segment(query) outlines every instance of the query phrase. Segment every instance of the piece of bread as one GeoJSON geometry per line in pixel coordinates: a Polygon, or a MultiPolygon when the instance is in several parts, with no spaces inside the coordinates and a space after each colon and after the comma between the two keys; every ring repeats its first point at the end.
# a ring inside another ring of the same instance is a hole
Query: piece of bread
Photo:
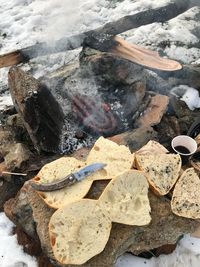
{"type": "Polygon", "coordinates": [[[136,150],[136,154],[144,155],[147,154],[157,153],[162,154],[160,153],[165,154],[169,152],[165,147],[158,142],[153,140],[150,140],[149,142],[137,151],[136,150]]]}
{"type": "Polygon", "coordinates": [[[154,154],[150,155],[149,154],[145,155],[136,155],[136,165],[137,169],[144,171],[147,175],[147,178],[151,188],[156,194],[161,195],[166,195],[172,188],[178,179],[182,164],[180,155],[176,154],[154,154]]]}
{"type": "Polygon", "coordinates": [[[74,264],[79,265],[83,264],[91,258],[96,255],[100,253],[104,248],[109,238],[111,227],[111,222],[108,218],[104,216],[101,210],[98,206],[96,200],[83,199],[79,201],[66,206],[57,210],[53,215],[50,220],[49,227],[49,232],[50,240],[54,255],[57,260],[62,264],[74,264]]]}
{"type": "Polygon", "coordinates": [[[199,195],[200,189],[200,180],[198,175],[195,171],[194,168],[190,168],[186,170],[185,170],[179,179],[175,186],[173,193],[171,202],[171,206],[172,210],[176,215],[188,218],[196,219],[200,219],[200,193],[199,195]]]}
{"type": "Polygon", "coordinates": [[[105,169],[107,173],[106,177],[102,177],[102,179],[109,179],[127,170],[131,169],[134,159],[134,155],[130,152],[129,148],[123,145],[119,145],[114,142],[104,138],[105,137],[100,137],[95,143],[88,156],[86,161],[89,164],[97,162],[105,163],[108,165],[103,169],[105,169]]]}
{"type": "Polygon", "coordinates": [[[80,161],[72,157],[63,157],[50,163],[45,165],[40,171],[37,176],[33,180],[37,183],[46,183],[61,179],[66,176],[73,172],[77,171],[87,165],[98,162],[108,164],[105,168],[89,176],[84,178],[81,182],[78,182],[69,187],[66,187],[60,190],[49,192],[38,192],[39,194],[48,205],[56,209],[65,205],[83,198],[88,192],[94,180],[109,179],[122,172],[131,168],[133,161],[134,156],[131,153],[128,148],[124,146],[120,146],[113,142],[102,137],[100,137],[96,142],[89,154],[86,162],[80,161]]]}
{"type": "MultiPolygon", "coordinates": [[[[47,205],[56,209],[63,206],[67,204],[78,200],[84,197],[88,192],[93,181],[89,176],[81,181],[76,183],[71,186],[58,190],[50,192],[37,192],[43,199],[47,205]]],[[[63,157],[48,164],[47,164],[41,169],[37,175],[33,180],[37,183],[46,183],[61,179],[66,176],[73,172],[77,171],[82,168],[87,164],[72,157],[63,157]]]]}
{"type": "Polygon", "coordinates": [[[99,199],[99,205],[101,205],[103,211],[106,212],[111,221],[118,223],[126,224],[131,225],[145,225],[149,224],[151,220],[150,213],[151,208],[150,207],[148,196],[148,190],[149,186],[146,178],[143,172],[135,170],[130,170],[123,173],[112,179],[104,191],[99,199]]]}

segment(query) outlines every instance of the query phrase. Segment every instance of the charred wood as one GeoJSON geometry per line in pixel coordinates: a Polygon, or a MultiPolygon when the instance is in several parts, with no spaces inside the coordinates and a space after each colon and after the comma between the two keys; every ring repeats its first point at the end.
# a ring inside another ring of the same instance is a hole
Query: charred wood
{"type": "Polygon", "coordinates": [[[33,143],[35,147],[38,151],[44,150],[50,152],[58,152],[61,139],[61,136],[64,123],[64,116],[60,107],[56,100],[46,86],[41,84],[35,79],[31,76],[27,74],[23,71],[16,67],[12,67],[9,72],[9,86],[12,98],[16,109],[23,121],[25,127],[28,132],[33,143]]]}
{"type": "Polygon", "coordinates": [[[171,72],[166,72],[154,70],[149,72],[150,71],[146,71],[147,85],[149,90],[160,92],[166,94],[168,94],[171,89],[175,86],[182,85],[184,84],[197,89],[200,90],[200,65],[184,65],[182,69],[177,71],[171,72]]]}
{"type": "Polygon", "coordinates": [[[95,34],[86,38],[83,45],[88,46],[94,49],[105,52],[109,52],[123,58],[146,67],[149,68],[153,68],[162,70],[167,71],[173,71],[182,69],[181,64],[176,61],[169,59],[161,57],[158,52],[143,48],[139,46],[134,44],[130,44],[130,43],[117,36],[111,39],[110,35],[99,35],[95,34]]]}

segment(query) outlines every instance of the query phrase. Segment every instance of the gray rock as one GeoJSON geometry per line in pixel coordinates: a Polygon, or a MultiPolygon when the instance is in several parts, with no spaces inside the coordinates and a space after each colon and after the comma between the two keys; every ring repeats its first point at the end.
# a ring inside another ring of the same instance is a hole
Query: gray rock
{"type": "MultiPolygon", "coordinates": [[[[157,197],[151,192],[149,192],[150,205],[152,210],[151,213],[152,220],[150,224],[146,226],[131,226],[113,223],[113,224],[109,240],[103,252],[97,255],[81,266],[86,267],[109,267],[113,266],[117,258],[125,252],[130,251],[136,254],[156,248],[166,244],[174,244],[182,234],[194,232],[194,231],[200,223],[197,221],[177,216],[172,213],[169,199],[165,197],[157,197]]],[[[19,205],[16,209],[16,205],[11,205],[8,201],[5,206],[5,211],[11,220],[18,223],[23,229],[29,229],[31,225],[36,227],[37,234],[40,240],[43,251],[52,261],[56,266],[71,267],[77,265],[60,265],[55,259],[52,251],[48,234],[48,224],[54,210],[50,209],[30,186],[26,183],[18,195],[15,199],[19,205]],[[24,216],[26,212],[25,208],[33,212],[29,212],[29,220],[23,220],[24,216]],[[26,205],[20,205],[20,201],[21,202],[26,205]]],[[[105,182],[100,181],[95,183],[94,187],[86,197],[95,197],[96,193],[103,189],[106,185],[105,182]]]]}
{"type": "Polygon", "coordinates": [[[20,169],[24,163],[25,163],[29,160],[31,153],[27,147],[27,146],[21,143],[16,143],[10,147],[9,153],[6,154],[4,158],[7,169],[11,171],[16,169],[20,169]]]}

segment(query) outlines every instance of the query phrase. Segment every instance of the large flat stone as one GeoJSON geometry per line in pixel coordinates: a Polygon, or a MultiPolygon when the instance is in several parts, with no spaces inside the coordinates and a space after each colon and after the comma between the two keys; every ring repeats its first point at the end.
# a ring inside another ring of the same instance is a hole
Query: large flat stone
{"type": "MultiPolygon", "coordinates": [[[[174,244],[183,233],[193,233],[199,224],[199,222],[194,220],[179,217],[172,213],[169,199],[165,197],[157,197],[151,192],[149,192],[150,203],[152,211],[151,212],[152,220],[150,224],[146,226],[131,226],[113,223],[109,240],[103,252],[89,260],[90,261],[80,266],[85,267],[109,267],[113,266],[117,258],[126,251],[130,251],[136,254],[156,248],[166,244],[174,244]]],[[[50,209],[30,186],[29,186],[28,181],[21,190],[11,206],[9,201],[5,205],[5,211],[9,218],[16,223],[18,222],[25,232],[29,232],[30,224],[35,226],[36,231],[41,243],[41,246],[44,252],[52,261],[56,266],[60,266],[58,262],[56,262],[50,244],[48,232],[48,224],[54,210],[50,209]],[[23,220],[28,209],[29,211],[29,220],[23,220]],[[19,204],[23,202],[23,206],[19,204]]],[[[95,183],[93,188],[87,196],[94,198],[106,186],[106,182],[102,182],[95,183]]],[[[70,267],[73,265],[62,265],[61,266],[70,267]]]]}

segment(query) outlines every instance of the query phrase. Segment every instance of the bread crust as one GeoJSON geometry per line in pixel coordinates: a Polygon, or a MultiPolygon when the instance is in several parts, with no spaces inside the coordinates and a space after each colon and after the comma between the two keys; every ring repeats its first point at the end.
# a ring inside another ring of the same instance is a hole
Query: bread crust
{"type": "Polygon", "coordinates": [[[166,154],[138,155],[136,154],[135,158],[135,162],[137,169],[145,172],[150,186],[150,188],[156,195],[161,196],[168,194],[178,179],[182,164],[180,155],[176,154],[166,154]],[[163,167],[170,172],[171,171],[173,175],[173,178],[172,176],[168,179],[169,181],[166,180],[166,174],[164,170],[163,171],[163,167]],[[171,160],[175,161],[173,168],[168,168],[168,167],[170,163],[170,158],[171,156],[171,160]],[[157,167],[156,171],[152,172],[151,167],[153,169],[155,164],[157,164],[156,169],[157,167]],[[149,164],[147,163],[141,162],[141,159],[148,160],[149,160],[149,164]],[[160,161],[163,159],[164,163],[162,165],[160,161]],[[166,187],[168,188],[164,188],[164,184],[166,187]],[[162,178],[163,180],[163,186],[162,183],[162,178]],[[160,172],[159,174],[159,170],[160,168],[160,172]],[[154,180],[153,176],[155,176],[154,180]]]}
{"type": "Polygon", "coordinates": [[[200,189],[200,184],[199,175],[196,173],[194,168],[190,168],[185,170],[179,179],[175,186],[172,197],[171,204],[172,212],[179,216],[180,216],[193,219],[200,219],[200,199],[199,195],[200,189]]]}

